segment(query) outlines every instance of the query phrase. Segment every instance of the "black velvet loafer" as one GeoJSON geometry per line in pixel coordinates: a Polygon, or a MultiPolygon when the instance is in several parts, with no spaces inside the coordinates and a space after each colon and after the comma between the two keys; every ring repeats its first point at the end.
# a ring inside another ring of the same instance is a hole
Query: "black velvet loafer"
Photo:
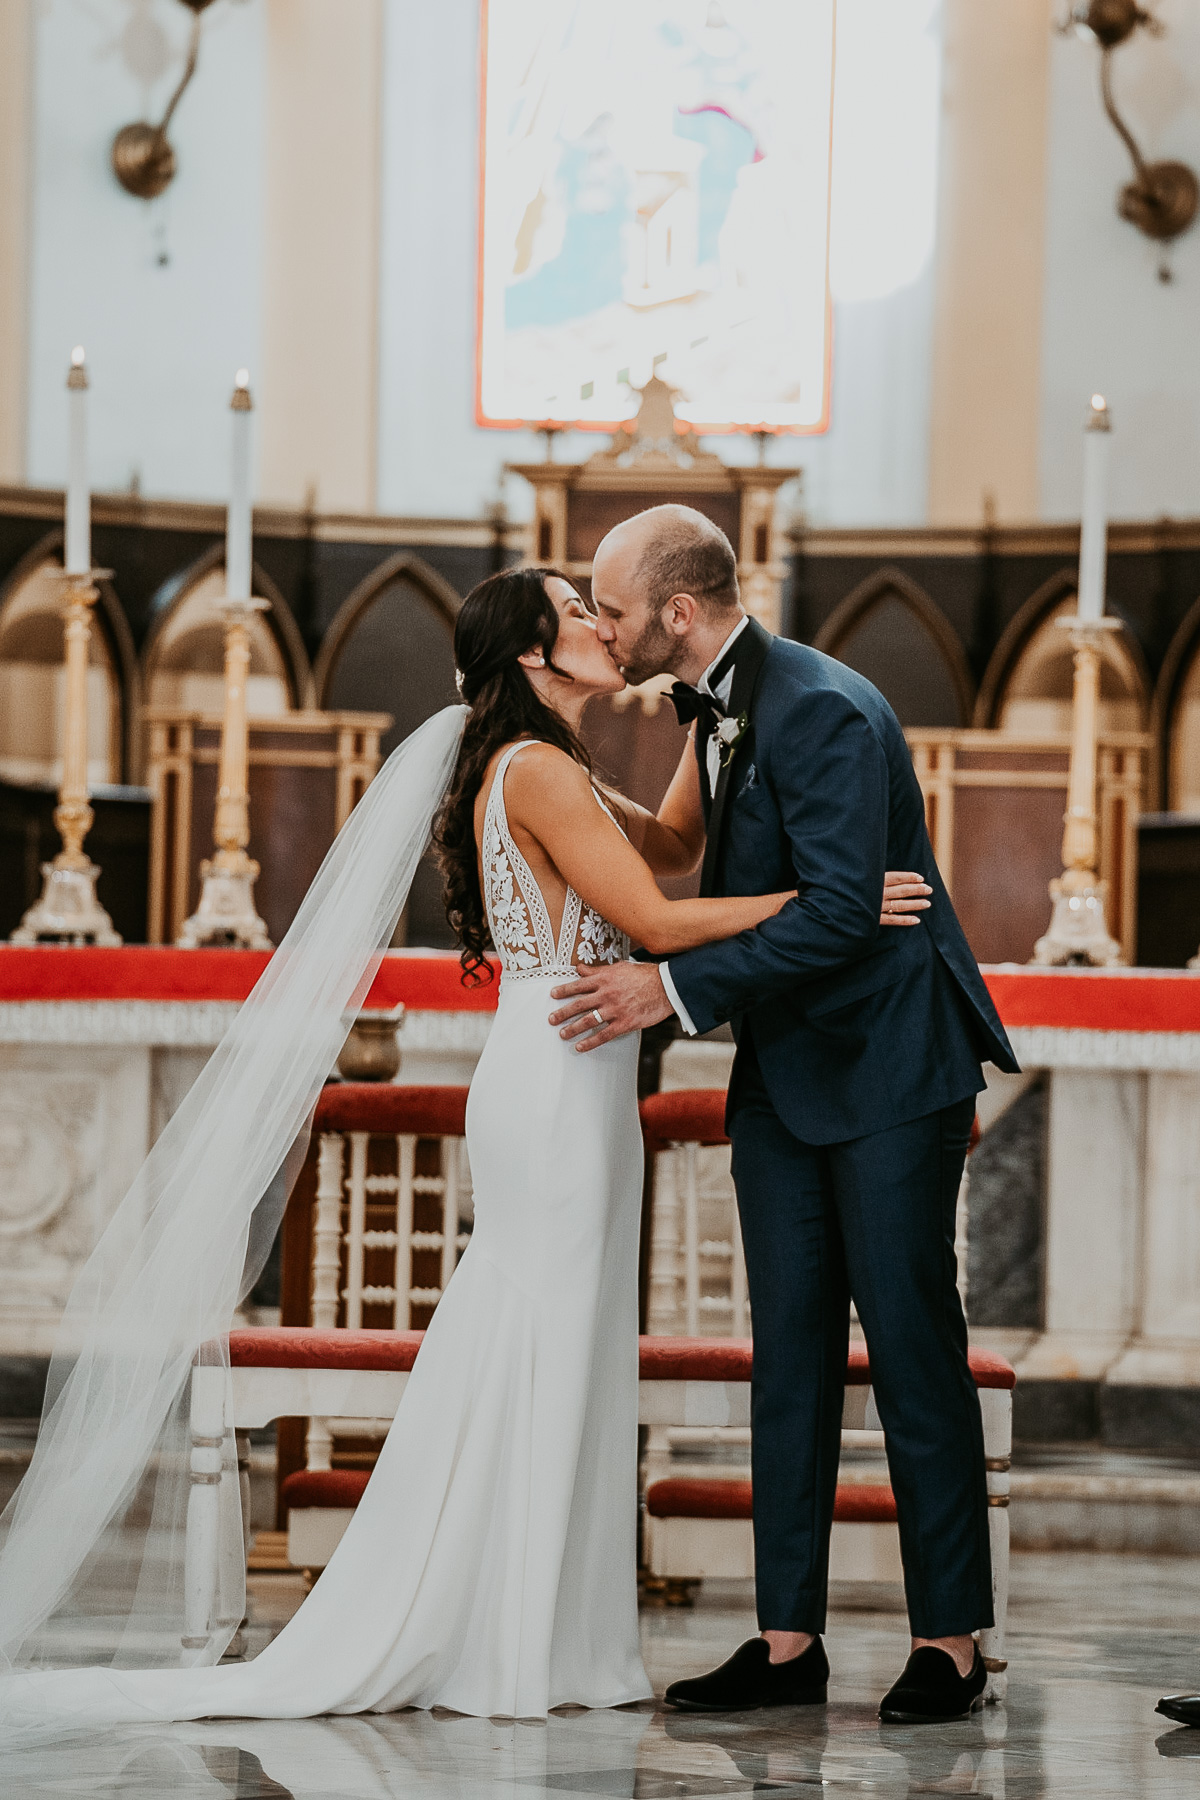
{"type": "Polygon", "coordinates": [[[987,1669],[976,1645],[971,1669],[966,1677],[960,1675],[953,1657],[946,1651],[925,1645],[912,1652],[902,1674],[880,1704],[878,1717],[885,1722],[906,1724],[944,1722],[964,1717],[981,1705],[987,1680],[987,1669]]]}
{"type": "Polygon", "coordinates": [[[1161,1698],[1155,1709],[1157,1713],[1175,1722],[1194,1727],[1200,1727],[1200,1693],[1171,1695],[1161,1698]]]}
{"type": "Polygon", "coordinates": [[[771,1663],[768,1643],[761,1636],[747,1641],[719,1668],[701,1677],[676,1681],[666,1689],[664,1703],[679,1710],[697,1712],[728,1712],[753,1710],[766,1707],[817,1705],[826,1702],[829,1666],[819,1635],[802,1654],[781,1663],[771,1663]]]}

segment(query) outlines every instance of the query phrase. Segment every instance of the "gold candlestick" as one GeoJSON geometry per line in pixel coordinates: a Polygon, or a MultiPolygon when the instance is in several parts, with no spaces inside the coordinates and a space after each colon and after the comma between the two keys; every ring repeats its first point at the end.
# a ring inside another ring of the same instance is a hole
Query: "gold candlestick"
{"type": "Polygon", "coordinates": [[[1036,943],[1032,963],[1047,966],[1113,966],[1123,963],[1120,946],[1109,934],[1106,921],[1107,884],[1097,875],[1096,778],[1100,665],[1104,632],[1120,629],[1120,621],[1105,617],[1090,622],[1069,616],[1058,623],[1069,630],[1075,654],[1071,753],[1062,852],[1063,874],[1049,884],[1053,912],[1047,933],[1036,943]]]}
{"type": "Polygon", "coordinates": [[[226,600],[223,616],[225,622],[224,704],[217,797],[214,820],[215,855],[201,863],[201,893],[197,911],[184,922],[176,943],[181,947],[221,946],[272,949],[265,923],[254,908],[253,885],[261,869],[245,850],[249,840],[248,789],[248,727],[246,687],[250,661],[250,618],[255,611],[266,611],[268,603],[259,599],[226,600]]]}
{"type": "Polygon", "coordinates": [[[95,581],[108,573],[97,569],[86,573],[63,573],[67,597],[64,609],[65,709],[62,775],[54,821],[64,847],[52,861],[42,865],[43,891],[35,905],[28,910],[9,940],[16,944],[56,943],[115,946],[123,943],[94,889],[100,871],[82,848],[95,816],[89,804],[87,690],[92,607],[99,596],[95,581]]]}

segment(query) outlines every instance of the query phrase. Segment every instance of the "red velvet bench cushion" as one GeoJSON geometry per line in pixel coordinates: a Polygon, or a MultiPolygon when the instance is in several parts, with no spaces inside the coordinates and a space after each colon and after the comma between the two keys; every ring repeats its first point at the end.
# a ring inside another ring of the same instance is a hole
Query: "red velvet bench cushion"
{"type": "MultiPolygon", "coordinates": [[[[752,1518],[752,1489],[749,1481],[670,1478],[654,1482],[646,1493],[647,1510],[657,1518],[673,1517],[748,1520],[752,1518]]],[[[291,1474],[281,1486],[283,1508],[355,1508],[361,1499],[370,1476],[366,1470],[301,1471],[291,1474]]],[[[892,1489],[883,1485],[850,1484],[837,1488],[834,1517],[837,1522],[895,1522],[896,1512],[892,1489]]]]}
{"type": "Polygon", "coordinates": [[[313,1132],[330,1131],[402,1135],[462,1137],[465,1133],[467,1086],[396,1086],[386,1083],[331,1083],[323,1088],[315,1108],[313,1132]]]}
{"type": "MultiPolygon", "coordinates": [[[[229,1338],[230,1363],[236,1367],[315,1368],[410,1371],[424,1334],[420,1331],[358,1330],[318,1330],[307,1327],[267,1327],[231,1331],[229,1338]]],[[[644,1336],[639,1339],[639,1373],[642,1380],[745,1382],[751,1378],[752,1340],[741,1339],[644,1336]]],[[[976,1388],[1012,1390],[1017,1379],[1010,1363],[994,1352],[973,1348],[968,1356],[976,1388]]],[[[866,1347],[855,1343],[850,1347],[846,1379],[848,1385],[870,1385],[870,1370],[866,1347]]]]}
{"type": "MultiPolygon", "coordinates": [[[[682,1478],[665,1478],[651,1484],[646,1493],[647,1511],[656,1518],[689,1518],[747,1520],[752,1519],[752,1485],[744,1480],[682,1478]]],[[[886,1485],[849,1484],[838,1486],[833,1519],[839,1522],[896,1522],[896,1509],[892,1490],[886,1485]]]]}
{"type": "Polygon", "coordinates": [[[229,1358],[232,1367],[352,1370],[411,1371],[424,1335],[421,1330],[399,1332],[385,1329],[320,1330],[309,1327],[277,1327],[236,1329],[229,1334],[229,1358]]]}
{"type": "Polygon", "coordinates": [[[281,1485],[280,1498],[283,1509],[298,1508],[355,1508],[360,1501],[367,1485],[370,1471],[365,1470],[300,1470],[289,1475],[281,1485]]]}
{"type": "Polygon", "coordinates": [[[659,1151],[676,1142],[693,1142],[706,1146],[728,1144],[724,1122],[727,1095],[724,1089],[690,1089],[652,1094],[638,1104],[647,1152],[659,1151]]]}

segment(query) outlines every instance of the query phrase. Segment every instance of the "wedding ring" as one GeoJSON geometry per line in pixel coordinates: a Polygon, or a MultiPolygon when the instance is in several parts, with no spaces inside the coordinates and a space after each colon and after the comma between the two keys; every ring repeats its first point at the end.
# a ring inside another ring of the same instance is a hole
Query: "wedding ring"
{"type": "Polygon", "coordinates": [[[598,1026],[603,1027],[606,1022],[598,1009],[593,1009],[592,1015],[596,1021],[598,1026]]]}

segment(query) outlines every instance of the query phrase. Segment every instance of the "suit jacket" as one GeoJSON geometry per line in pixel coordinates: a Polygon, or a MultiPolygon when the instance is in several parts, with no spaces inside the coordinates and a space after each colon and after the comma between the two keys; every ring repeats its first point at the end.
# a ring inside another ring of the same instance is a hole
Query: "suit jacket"
{"type": "MultiPolygon", "coordinates": [[[[794,1136],[812,1144],[843,1142],[918,1118],[980,1091],[982,1059],[1013,1072],[1019,1067],[939,874],[925,827],[924,803],[899,722],[880,693],[865,678],[814,649],[771,635],[752,620],[739,641],[729,713],[749,713],[749,726],[719,779],[711,804],[701,892],[743,896],[796,888],[798,896],[756,930],[670,958],[671,979],[698,1032],[729,1020],[744,1059],[752,1044],[772,1105],[794,1136]],[[919,870],[934,891],[918,928],[881,927],[879,917],[884,875],[887,868],[919,870]]],[[[702,795],[709,796],[703,745],[697,732],[702,795]]]]}

